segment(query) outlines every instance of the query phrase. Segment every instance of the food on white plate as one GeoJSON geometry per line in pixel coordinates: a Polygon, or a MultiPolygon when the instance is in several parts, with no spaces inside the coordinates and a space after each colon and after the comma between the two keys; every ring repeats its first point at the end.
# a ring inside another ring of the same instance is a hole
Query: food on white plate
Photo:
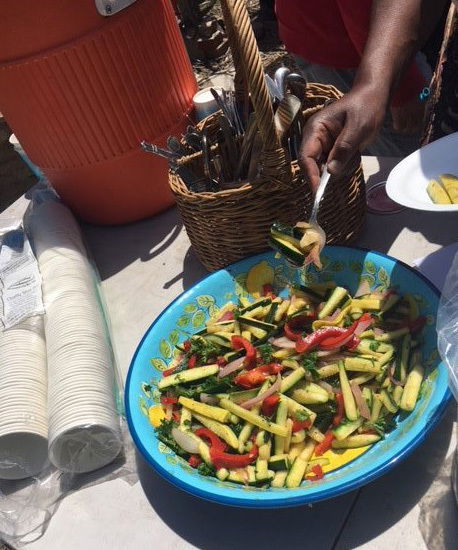
{"type": "Polygon", "coordinates": [[[438,204],[458,204],[458,177],[451,174],[442,174],[436,179],[430,180],[427,187],[427,192],[433,203],[438,204]]]}
{"type": "Polygon", "coordinates": [[[220,480],[248,485],[295,488],[303,482],[316,482],[324,477],[331,466],[333,456],[361,451],[376,443],[395,427],[398,411],[413,411],[418,399],[424,374],[420,349],[421,333],[425,322],[412,295],[401,296],[394,288],[383,292],[371,292],[366,283],[362,283],[353,297],[348,290],[333,283],[291,287],[287,296],[276,296],[270,266],[264,262],[252,268],[249,285],[257,297],[251,300],[242,297],[237,304],[228,302],[206,322],[206,327],[178,345],[179,353],[164,373],[156,388],[161,392],[160,404],[150,408],[149,416],[159,439],[203,475],[215,476],[220,480]]]}

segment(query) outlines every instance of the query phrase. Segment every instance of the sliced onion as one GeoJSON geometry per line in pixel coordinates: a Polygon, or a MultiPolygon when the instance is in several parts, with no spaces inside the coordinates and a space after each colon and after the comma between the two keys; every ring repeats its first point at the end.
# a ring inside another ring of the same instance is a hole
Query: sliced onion
{"type": "Polygon", "coordinates": [[[332,395],[337,391],[336,388],[335,388],[328,383],[324,381],[318,381],[317,384],[318,385],[326,391],[328,392],[328,394],[332,395]]]}
{"type": "Polygon", "coordinates": [[[167,404],[165,408],[165,416],[166,420],[170,420],[172,419],[173,411],[173,405],[171,404],[167,404]]]}
{"type": "Polygon", "coordinates": [[[388,376],[390,380],[393,384],[397,386],[404,387],[404,384],[398,380],[394,378],[394,372],[395,368],[393,364],[388,370],[388,376]]]}
{"type": "Polygon", "coordinates": [[[280,390],[281,382],[281,377],[279,373],[275,382],[264,392],[255,396],[255,397],[240,404],[240,406],[246,409],[251,409],[255,405],[260,402],[265,401],[263,400],[280,390]]]}
{"type": "Polygon", "coordinates": [[[324,246],[325,242],[322,242],[321,245],[319,244],[312,246],[305,260],[304,265],[306,266],[312,263],[319,269],[322,269],[322,264],[320,258],[320,254],[321,250],[324,246]]]}
{"type": "Polygon", "coordinates": [[[372,318],[365,320],[360,320],[354,331],[354,335],[358,336],[374,323],[372,322],[374,322],[372,318]]]}
{"type": "Polygon", "coordinates": [[[382,336],[384,333],[385,332],[381,329],[377,327],[372,330],[374,330],[374,334],[377,336],[382,336]]]}
{"type": "Polygon", "coordinates": [[[340,351],[340,347],[338,348],[337,348],[329,350],[319,350],[316,352],[318,357],[326,357],[335,355],[340,351]]]}
{"type": "Polygon", "coordinates": [[[370,286],[367,280],[368,279],[363,279],[360,283],[358,288],[354,296],[354,298],[358,298],[359,297],[370,293],[370,286]]]}
{"type": "Polygon", "coordinates": [[[218,373],[218,377],[222,378],[234,372],[243,368],[243,365],[245,357],[243,356],[239,358],[232,361],[220,369],[218,373]]]}
{"type": "Polygon", "coordinates": [[[359,384],[350,383],[351,389],[353,394],[360,413],[362,417],[366,419],[370,419],[370,412],[367,404],[363,396],[359,384]]]}
{"type": "MultiPolygon", "coordinates": [[[[325,356],[324,358],[319,360],[319,367],[330,365],[336,363],[336,361],[344,360],[348,357],[347,355],[335,353],[328,359],[325,356]]],[[[319,353],[318,351],[317,354],[319,353]]]]}
{"type": "Polygon", "coordinates": [[[326,321],[332,322],[333,321],[340,315],[341,311],[340,307],[339,309],[338,307],[333,314],[329,316],[324,319],[326,321]]]}
{"type": "Polygon", "coordinates": [[[174,427],[171,431],[173,437],[177,444],[184,450],[189,453],[194,454],[199,454],[199,443],[183,431],[176,427],[174,427]]]}
{"type": "Polygon", "coordinates": [[[296,343],[283,336],[283,337],[276,338],[272,341],[272,345],[284,349],[295,349],[295,347],[296,343]]]}
{"type": "Polygon", "coordinates": [[[212,405],[216,405],[220,402],[218,400],[215,396],[205,393],[201,393],[200,396],[200,401],[207,404],[212,405]]]}

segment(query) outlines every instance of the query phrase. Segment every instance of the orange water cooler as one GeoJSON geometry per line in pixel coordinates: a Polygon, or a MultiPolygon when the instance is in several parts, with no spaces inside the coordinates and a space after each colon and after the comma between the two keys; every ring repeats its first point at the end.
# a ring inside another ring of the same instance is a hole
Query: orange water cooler
{"type": "Polygon", "coordinates": [[[2,31],[0,35],[0,109],[31,161],[41,169],[65,202],[85,221],[101,224],[120,224],[147,217],[161,211],[174,203],[168,187],[166,161],[140,151],[139,143],[144,139],[163,146],[168,135],[178,135],[187,124],[197,86],[170,0],[0,0],[2,31]]]}

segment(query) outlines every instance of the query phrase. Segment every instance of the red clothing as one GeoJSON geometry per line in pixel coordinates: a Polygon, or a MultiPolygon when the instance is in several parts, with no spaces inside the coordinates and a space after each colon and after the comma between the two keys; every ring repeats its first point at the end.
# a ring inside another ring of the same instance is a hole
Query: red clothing
{"type": "MultiPolygon", "coordinates": [[[[372,0],[276,0],[276,11],[279,27],[279,34],[288,51],[297,55],[309,62],[339,69],[356,69],[360,62],[369,31],[372,0]]],[[[407,70],[394,95],[392,105],[398,105],[404,103],[419,94],[424,85],[424,78],[416,64],[412,63],[407,70]]]]}

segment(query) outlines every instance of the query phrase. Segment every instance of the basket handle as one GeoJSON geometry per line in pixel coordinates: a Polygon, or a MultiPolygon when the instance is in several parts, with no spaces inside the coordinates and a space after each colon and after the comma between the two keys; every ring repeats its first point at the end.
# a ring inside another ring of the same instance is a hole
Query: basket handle
{"type": "Polygon", "coordinates": [[[221,4],[228,38],[236,71],[235,86],[239,95],[245,86],[250,95],[263,146],[262,172],[266,176],[282,180],[289,179],[291,175],[290,164],[287,159],[285,151],[281,146],[274,122],[274,114],[269,92],[265,83],[264,70],[249,16],[246,6],[246,0],[221,0],[221,4]]]}

